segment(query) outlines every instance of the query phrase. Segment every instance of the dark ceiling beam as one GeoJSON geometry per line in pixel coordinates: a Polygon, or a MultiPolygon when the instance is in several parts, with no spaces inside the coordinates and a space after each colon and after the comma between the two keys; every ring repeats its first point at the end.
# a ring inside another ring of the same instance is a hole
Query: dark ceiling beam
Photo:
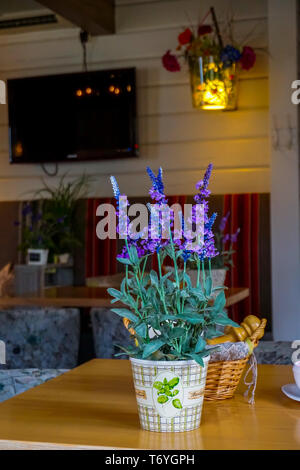
{"type": "Polygon", "coordinates": [[[39,3],[47,7],[56,13],[78,26],[92,35],[110,34],[115,32],[115,23],[114,0],[38,0],[39,3]]]}

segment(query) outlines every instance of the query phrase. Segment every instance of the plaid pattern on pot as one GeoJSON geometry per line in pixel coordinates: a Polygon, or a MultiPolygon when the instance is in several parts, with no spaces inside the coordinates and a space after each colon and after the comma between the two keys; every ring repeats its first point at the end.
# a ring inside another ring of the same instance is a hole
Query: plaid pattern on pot
{"type": "Polygon", "coordinates": [[[130,358],[131,362],[137,402],[141,426],[144,430],[160,432],[178,432],[189,431],[198,428],[200,425],[204,393],[209,356],[204,359],[204,368],[192,360],[184,361],[152,361],[130,358]]]}

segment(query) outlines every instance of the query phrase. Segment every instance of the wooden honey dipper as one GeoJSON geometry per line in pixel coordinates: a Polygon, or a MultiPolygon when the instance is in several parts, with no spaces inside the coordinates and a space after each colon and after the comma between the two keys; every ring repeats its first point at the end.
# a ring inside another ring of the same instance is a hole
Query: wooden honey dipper
{"type": "Polygon", "coordinates": [[[244,341],[248,338],[257,341],[263,337],[265,327],[267,320],[262,318],[262,320],[257,317],[253,315],[248,315],[243,321],[240,325],[240,327],[236,327],[226,326],[224,332],[225,334],[221,336],[207,340],[207,344],[212,345],[218,344],[226,342],[233,342],[244,341]]]}

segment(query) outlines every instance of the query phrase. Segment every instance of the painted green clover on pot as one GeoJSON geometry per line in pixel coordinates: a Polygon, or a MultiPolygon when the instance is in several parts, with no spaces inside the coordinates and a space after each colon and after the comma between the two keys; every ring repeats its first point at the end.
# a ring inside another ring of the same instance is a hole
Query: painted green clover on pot
{"type": "MultiPolygon", "coordinates": [[[[164,378],[163,382],[158,381],[154,382],[153,386],[157,391],[158,399],[157,397],[157,402],[161,404],[165,404],[169,402],[169,399],[174,397],[179,394],[179,390],[177,389],[173,390],[176,385],[178,385],[180,380],[179,377],[174,377],[169,381],[168,382],[166,378],[164,378]]],[[[175,399],[171,401],[173,402],[172,403],[175,408],[180,409],[182,408],[182,405],[179,399],[175,399]]]]}

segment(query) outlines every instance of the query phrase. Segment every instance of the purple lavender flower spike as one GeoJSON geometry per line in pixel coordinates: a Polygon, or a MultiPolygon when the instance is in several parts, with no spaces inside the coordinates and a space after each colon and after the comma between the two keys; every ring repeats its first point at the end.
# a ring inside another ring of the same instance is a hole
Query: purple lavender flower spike
{"type": "Polygon", "coordinates": [[[118,184],[115,177],[114,176],[110,176],[110,179],[114,194],[115,197],[118,201],[120,194],[120,192],[118,184]]]}
{"type": "Polygon", "coordinates": [[[152,182],[153,186],[156,186],[156,177],[154,173],[153,172],[150,167],[147,167],[146,170],[152,182]]]}
{"type": "MultiPolygon", "coordinates": [[[[204,175],[203,180],[199,181],[196,185],[198,192],[194,197],[194,201],[198,204],[202,204],[204,208],[204,244],[197,252],[200,259],[203,260],[207,258],[211,258],[217,256],[218,253],[215,247],[214,240],[214,235],[212,231],[212,227],[217,215],[214,213],[209,219],[208,213],[209,207],[208,202],[208,198],[210,194],[210,190],[208,190],[208,186],[213,166],[212,164],[209,164],[204,175]]],[[[193,216],[193,223],[194,221],[194,214],[193,216]]]]}
{"type": "Polygon", "coordinates": [[[163,178],[162,180],[163,176],[163,171],[161,167],[160,167],[158,172],[157,181],[158,189],[161,194],[164,194],[164,189],[163,178]]]}
{"type": "Polygon", "coordinates": [[[158,176],[158,178],[161,182],[162,184],[163,170],[161,166],[159,169],[158,176]]]}
{"type": "Polygon", "coordinates": [[[206,224],[206,228],[209,232],[211,230],[214,223],[216,219],[217,215],[217,213],[213,213],[209,220],[207,226],[206,224]]]}
{"type": "Polygon", "coordinates": [[[152,182],[152,186],[149,192],[151,199],[159,203],[160,204],[166,204],[167,200],[164,193],[164,186],[162,178],[162,168],[160,168],[158,172],[158,176],[156,176],[149,166],[148,168],[147,166],[147,172],[152,182]]]}
{"type": "Polygon", "coordinates": [[[182,256],[185,263],[191,256],[192,252],[188,250],[183,250],[183,253],[182,256]]]}
{"type": "Polygon", "coordinates": [[[224,234],[226,235],[222,238],[222,242],[223,244],[227,243],[228,240],[229,242],[230,236],[229,234],[224,234]]]}
{"type": "MultiPolygon", "coordinates": [[[[195,248],[190,251],[190,241],[194,235],[192,231],[190,238],[188,234],[181,239],[181,234],[173,232],[173,240],[178,250],[183,250],[182,257],[186,262],[191,256],[194,250],[201,260],[214,257],[218,254],[214,244],[214,235],[212,231],[212,227],[218,214],[214,213],[210,218],[207,213],[209,209],[207,200],[210,194],[208,187],[210,177],[212,169],[212,164],[209,164],[203,179],[197,183],[198,194],[194,198],[197,204],[202,204],[204,209],[204,244],[195,248]]],[[[128,233],[127,241],[129,248],[135,245],[139,258],[159,251],[170,243],[169,240],[163,240],[163,233],[167,233],[174,227],[174,213],[171,213],[169,227],[169,221],[167,228],[164,224],[167,219],[160,215],[160,225],[157,239],[144,239],[140,237],[137,239],[132,239],[128,233]]],[[[149,193],[153,202],[161,206],[168,202],[164,193],[163,174],[162,169],[159,168],[157,176],[148,166],[147,171],[152,183],[149,193]]],[[[111,180],[115,197],[120,195],[119,189],[115,178],[111,176],[111,180]]],[[[196,208],[193,209],[189,222],[193,224],[197,223],[196,216],[196,208]]],[[[124,246],[119,258],[127,258],[128,254],[126,246],[124,246]]],[[[182,216],[182,227],[184,230],[184,220],[182,216]]],[[[149,213],[152,205],[148,204],[149,213]]],[[[151,231],[151,225],[148,229],[149,234],[151,231]]]]}
{"type": "Polygon", "coordinates": [[[236,243],[237,241],[238,235],[240,232],[240,228],[238,228],[236,232],[230,236],[231,243],[236,243]]]}
{"type": "Polygon", "coordinates": [[[210,195],[210,191],[207,189],[209,182],[213,166],[211,162],[207,168],[203,179],[196,184],[196,189],[200,190],[199,191],[199,194],[194,197],[195,202],[200,203],[201,203],[210,195]]]}
{"type": "Polygon", "coordinates": [[[223,217],[222,218],[219,225],[219,229],[222,233],[223,232],[227,224],[228,219],[230,215],[230,211],[228,211],[226,215],[223,217]]]}
{"type": "Polygon", "coordinates": [[[204,176],[204,186],[206,189],[209,183],[210,178],[213,167],[213,165],[214,164],[210,163],[207,168],[204,176]]]}

